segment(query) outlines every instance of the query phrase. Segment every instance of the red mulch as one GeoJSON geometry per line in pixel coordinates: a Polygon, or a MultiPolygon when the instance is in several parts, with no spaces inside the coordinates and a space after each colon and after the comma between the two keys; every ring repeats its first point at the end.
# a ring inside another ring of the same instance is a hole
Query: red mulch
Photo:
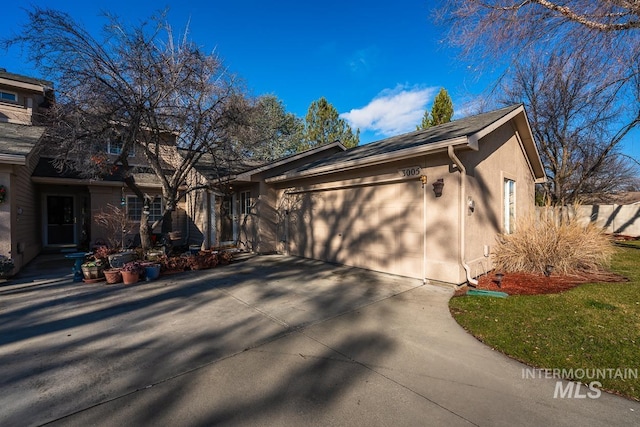
{"type": "MultiPolygon", "coordinates": [[[[548,277],[543,274],[525,273],[505,273],[500,286],[497,285],[496,277],[493,272],[489,272],[478,279],[477,289],[505,292],[510,295],[529,295],[559,293],[573,288],[583,283],[596,282],[625,282],[629,279],[614,273],[606,272],[600,272],[589,274],[579,275],[564,275],[552,274],[548,277]]],[[[456,292],[457,295],[466,293],[461,290],[456,292]]]]}

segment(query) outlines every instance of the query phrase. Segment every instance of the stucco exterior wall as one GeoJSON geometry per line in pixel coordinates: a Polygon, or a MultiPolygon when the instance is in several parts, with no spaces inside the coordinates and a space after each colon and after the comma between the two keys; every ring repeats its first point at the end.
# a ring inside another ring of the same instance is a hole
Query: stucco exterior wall
{"type": "Polygon", "coordinates": [[[465,206],[466,222],[466,239],[465,258],[471,269],[471,274],[475,277],[493,268],[490,254],[492,246],[495,244],[497,235],[504,232],[504,179],[515,180],[516,194],[516,206],[515,213],[516,221],[520,218],[525,218],[534,212],[535,185],[527,159],[520,144],[518,137],[509,122],[479,141],[480,152],[467,151],[458,155],[467,168],[467,194],[476,206],[472,212],[465,206]]]}

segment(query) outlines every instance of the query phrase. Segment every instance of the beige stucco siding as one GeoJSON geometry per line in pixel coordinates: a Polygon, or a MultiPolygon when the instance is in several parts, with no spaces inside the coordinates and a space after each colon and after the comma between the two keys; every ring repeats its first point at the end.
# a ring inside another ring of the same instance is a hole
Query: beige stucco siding
{"type": "Polygon", "coordinates": [[[518,138],[511,126],[507,123],[480,141],[480,152],[467,151],[459,155],[467,167],[467,195],[476,205],[472,213],[465,206],[466,218],[466,239],[465,258],[471,269],[472,276],[476,276],[492,269],[491,257],[485,257],[485,244],[491,250],[496,241],[496,236],[503,232],[504,216],[504,178],[515,180],[516,190],[516,220],[529,215],[534,210],[534,200],[535,186],[530,168],[518,138]]]}

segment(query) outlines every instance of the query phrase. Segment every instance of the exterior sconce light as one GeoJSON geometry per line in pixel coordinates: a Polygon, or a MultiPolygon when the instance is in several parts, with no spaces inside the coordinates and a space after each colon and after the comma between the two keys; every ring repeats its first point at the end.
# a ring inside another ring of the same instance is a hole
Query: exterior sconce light
{"type": "Polygon", "coordinates": [[[545,264],[545,268],[544,275],[547,277],[549,277],[551,274],[553,270],[554,266],[552,265],[547,264],[546,266],[545,264]]]}
{"type": "Polygon", "coordinates": [[[425,184],[426,186],[427,180],[427,176],[425,175],[421,175],[420,178],[421,184],[422,182],[422,187],[424,188],[425,184]]]}
{"type": "Polygon", "coordinates": [[[432,184],[433,186],[433,190],[436,198],[437,197],[441,197],[442,195],[442,191],[444,186],[444,182],[442,178],[440,178],[432,184]]]}

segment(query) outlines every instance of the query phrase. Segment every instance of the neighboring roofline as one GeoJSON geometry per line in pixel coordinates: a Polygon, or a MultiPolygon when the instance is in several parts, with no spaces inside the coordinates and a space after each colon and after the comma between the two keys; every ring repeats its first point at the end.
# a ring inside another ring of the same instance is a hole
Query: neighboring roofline
{"type": "Polygon", "coordinates": [[[419,155],[443,151],[450,145],[463,145],[467,144],[467,137],[459,137],[430,144],[426,144],[418,147],[412,147],[400,150],[390,153],[383,153],[364,158],[352,160],[340,163],[339,165],[333,164],[326,165],[298,172],[292,172],[266,179],[266,183],[282,182],[298,178],[320,176],[355,169],[360,167],[369,166],[410,158],[419,155]]]}
{"type": "MultiPolygon", "coordinates": [[[[65,178],[32,176],[31,181],[35,183],[44,184],[50,184],[67,185],[80,186],[85,185],[107,187],[121,187],[125,185],[124,181],[109,181],[89,179],[65,178]]],[[[162,188],[162,184],[157,184],[137,183],[138,186],[142,188],[162,188]]]]}
{"type": "Polygon", "coordinates": [[[0,164],[25,165],[26,163],[26,156],[24,155],[8,154],[4,154],[0,153],[0,164]]]}
{"type": "Polygon", "coordinates": [[[339,148],[346,152],[347,148],[339,141],[334,141],[334,142],[311,148],[302,152],[274,160],[273,162],[265,164],[256,168],[250,169],[241,173],[236,174],[233,178],[234,181],[251,181],[251,176],[286,164],[323,151],[334,148],[339,148]]]}
{"type": "Polygon", "coordinates": [[[53,88],[53,82],[48,80],[41,79],[19,74],[8,72],[5,68],[0,68],[0,79],[6,79],[15,82],[29,83],[34,85],[38,85],[42,87],[53,88]]]}

